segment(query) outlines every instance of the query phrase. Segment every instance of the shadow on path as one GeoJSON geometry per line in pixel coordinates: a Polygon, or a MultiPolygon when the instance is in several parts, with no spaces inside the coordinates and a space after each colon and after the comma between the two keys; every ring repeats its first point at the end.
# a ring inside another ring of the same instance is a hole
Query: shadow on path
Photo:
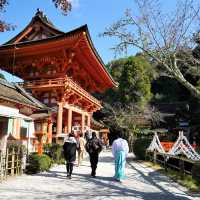
{"type": "MultiPolygon", "coordinates": [[[[57,200],[58,199],[95,199],[95,198],[99,199],[100,197],[113,199],[122,199],[125,197],[142,199],[147,200],[188,200],[189,198],[182,196],[184,194],[171,193],[157,183],[161,181],[166,181],[166,177],[162,176],[155,172],[150,172],[148,177],[143,172],[139,170],[133,165],[128,161],[128,165],[137,172],[136,175],[140,177],[136,180],[142,182],[143,178],[147,184],[152,185],[160,191],[158,192],[145,192],[145,189],[141,188],[140,190],[134,188],[134,176],[129,178],[128,181],[133,182],[133,184],[126,186],[126,184],[117,182],[112,177],[100,176],[95,177],[97,178],[92,178],[89,174],[73,173],[72,179],[70,180],[66,178],[66,172],[53,170],[48,172],[35,175],[33,176],[39,176],[55,178],[60,179],[67,182],[67,186],[66,191],[59,194],[55,194],[57,200]],[[70,190],[70,188],[76,188],[77,184],[77,190],[70,190]]],[[[111,156],[105,156],[100,159],[100,162],[113,162],[111,156]]]]}
{"type": "MultiPolygon", "coordinates": [[[[91,186],[88,192],[90,192],[85,194],[85,198],[88,199],[92,199],[95,197],[105,197],[110,198],[115,197],[119,197],[119,199],[125,197],[133,197],[146,200],[187,200],[188,198],[181,196],[172,194],[164,190],[161,192],[153,192],[149,193],[136,190],[131,188],[127,188],[125,184],[124,186],[123,183],[115,182],[114,178],[112,177],[106,177],[98,176],[95,178],[93,178],[88,175],[76,173],[73,174],[81,178],[80,179],[80,180],[86,182],[90,182],[91,186]]],[[[79,199],[83,194],[82,193],[70,194],[67,192],[64,194],[58,195],[57,198],[67,198],[71,195],[75,196],[74,195],[79,199]]]]}

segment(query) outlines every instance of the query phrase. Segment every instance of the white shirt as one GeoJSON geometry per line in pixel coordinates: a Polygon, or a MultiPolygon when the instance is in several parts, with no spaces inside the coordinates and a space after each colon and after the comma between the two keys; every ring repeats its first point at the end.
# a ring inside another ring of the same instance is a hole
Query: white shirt
{"type": "Polygon", "coordinates": [[[112,145],[112,153],[115,158],[116,153],[119,151],[124,151],[127,157],[128,151],[129,153],[129,148],[128,144],[126,140],[121,138],[119,138],[115,140],[114,141],[112,145]]]}

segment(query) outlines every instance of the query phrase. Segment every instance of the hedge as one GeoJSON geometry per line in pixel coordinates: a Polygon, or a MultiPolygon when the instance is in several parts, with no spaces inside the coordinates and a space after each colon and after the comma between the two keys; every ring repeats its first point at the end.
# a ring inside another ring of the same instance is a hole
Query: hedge
{"type": "Polygon", "coordinates": [[[200,162],[197,162],[196,164],[195,162],[192,168],[192,178],[200,183],[200,162]]]}
{"type": "Polygon", "coordinates": [[[152,140],[153,139],[145,138],[139,138],[137,139],[136,139],[133,145],[133,151],[137,159],[144,160],[145,158],[146,149],[147,149],[150,144],[152,140]]]}
{"type": "Polygon", "coordinates": [[[48,155],[44,154],[40,156],[36,153],[31,153],[33,154],[30,154],[28,158],[28,162],[26,168],[26,173],[31,174],[39,173],[40,172],[49,170],[52,164],[52,160],[51,159],[48,155]]]}
{"type": "Polygon", "coordinates": [[[46,154],[51,158],[54,163],[59,164],[64,164],[65,162],[63,152],[63,146],[59,144],[49,144],[44,146],[44,150],[45,154],[46,154]]]}

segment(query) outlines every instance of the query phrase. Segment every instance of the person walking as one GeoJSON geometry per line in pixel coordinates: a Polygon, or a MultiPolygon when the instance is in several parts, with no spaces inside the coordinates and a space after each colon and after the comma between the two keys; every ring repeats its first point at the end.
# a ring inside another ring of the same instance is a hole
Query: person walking
{"type": "Polygon", "coordinates": [[[124,178],[125,180],[125,170],[126,158],[128,154],[129,150],[129,148],[128,144],[126,140],[122,138],[121,134],[120,132],[116,134],[117,138],[116,141],[115,139],[112,145],[112,153],[114,157],[115,161],[115,173],[114,177],[116,180],[121,182],[124,178]]]}
{"type": "Polygon", "coordinates": [[[83,133],[80,133],[79,136],[79,141],[78,156],[78,166],[80,166],[84,156],[85,148],[86,141],[85,140],[83,137],[83,133]]]}
{"type": "Polygon", "coordinates": [[[86,146],[86,150],[89,154],[91,167],[92,171],[91,172],[91,176],[94,177],[96,176],[96,171],[98,162],[99,154],[102,150],[102,143],[100,139],[98,139],[95,132],[92,132],[92,138],[87,141],[86,146]]]}
{"type": "Polygon", "coordinates": [[[64,155],[66,162],[67,176],[70,180],[71,178],[71,177],[73,170],[73,166],[76,159],[76,153],[77,147],[77,143],[73,133],[70,133],[69,136],[64,143],[63,147],[64,153],[64,155]]]}
{"type": "Polygon", "coordinates": [[[85,137],[86,143],[90,138],[90,132],[87,130],[85,133],[85,137]]]}

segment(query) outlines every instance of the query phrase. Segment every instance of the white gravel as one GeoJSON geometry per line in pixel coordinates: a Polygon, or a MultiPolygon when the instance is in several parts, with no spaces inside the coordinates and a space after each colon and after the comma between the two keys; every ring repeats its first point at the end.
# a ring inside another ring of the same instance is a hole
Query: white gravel
{"type": "Polygon", "coordinates": [[[127,179],[122,183],[117,182],[113,179],[114,169],[113,160],[110,152],[102,152],[100,155],[100,160],[97,171],[97,178],[90,178],[90,166],[88,160],[83,161],[82,166],[74,168],[74,173],[71,180],[66,178],[66,170],[64,165],[55,166],[48,172],[37,174],[32,176],[28,175],[24,175],[8,179],[8,180],[0,184],[0,200],[52,200],[56,199],[61,200],[83,200],[87,199],[98,200],[105,200],[109,199],[114,200],[130,200],[134,199],[157,200],[185,200],[189,199],[196,200],[200,199],[199,197],[192,197],[187,195],[184,188],[175,183],[174,183],[165,176],[159,174],[153,170],[144,166],[139,163],[131,161],[127,165],[126,171],[127,179]]]}

